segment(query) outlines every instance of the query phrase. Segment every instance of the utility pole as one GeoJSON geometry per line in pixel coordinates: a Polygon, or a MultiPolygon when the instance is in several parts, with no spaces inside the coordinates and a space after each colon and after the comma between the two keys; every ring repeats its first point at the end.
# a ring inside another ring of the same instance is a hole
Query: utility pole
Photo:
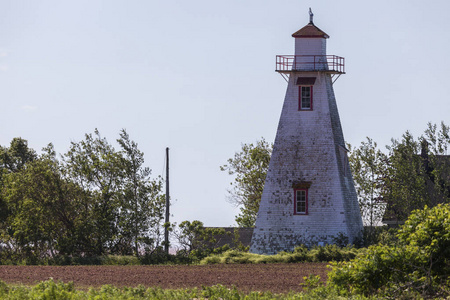
{"type": "Polygon", "coordinates": [[[170,213],[169,209],[170,207],[169,185],[169,149],[170,148],[166,147],[166,196],[166,200],[165,221],[165,241],[164,245],[166,254],[169,254],[169,227],[168,229],[170,213]]]}

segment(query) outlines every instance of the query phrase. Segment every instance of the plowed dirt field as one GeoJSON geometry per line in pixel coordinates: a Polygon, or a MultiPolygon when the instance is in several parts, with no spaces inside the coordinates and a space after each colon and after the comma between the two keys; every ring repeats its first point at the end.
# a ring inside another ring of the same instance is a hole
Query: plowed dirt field
{"type": "Polygon", "coordinates": [[[301,291],[300,283],[303,282],[303,276],[320,275],[322,279],[326,279],[327,270],[326,263],[299,263],[297,264],[266,264],[252,265],[248,264],[238,265],[233,264],[227,265],[187,266],[180,265],[168,266],[33,266],[0,266],[0,280],[9,283],[33,284],[51,278],[65,282],[74,282],[76,288],[98,287],[102,285],[109,284],[120,287],[143,285],[148,287],[175,288],[185,288],[207,286],[219,284],[227,286],[234,286],[243,291],[270,291],[276,293],[285,293],[291,291],[301,291]]]}

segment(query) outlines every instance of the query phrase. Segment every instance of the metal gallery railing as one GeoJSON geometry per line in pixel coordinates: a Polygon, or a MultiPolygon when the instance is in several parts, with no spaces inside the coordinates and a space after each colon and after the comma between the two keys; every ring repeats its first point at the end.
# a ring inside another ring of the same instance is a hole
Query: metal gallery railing
{"type": "Polygon", "coordinates": [[[279,72],[306,71],[327,71],[337,73],[345,73],[345,58],[333,55],[276,55],[276,71],[279,72]]]}

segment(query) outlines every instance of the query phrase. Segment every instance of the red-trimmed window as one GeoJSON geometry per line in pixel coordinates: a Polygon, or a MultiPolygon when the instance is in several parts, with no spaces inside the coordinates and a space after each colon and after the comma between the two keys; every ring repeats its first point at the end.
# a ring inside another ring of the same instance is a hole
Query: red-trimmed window
{"type": "Polygon", "coordinates": [[[299,110],[313,110],[313,86],[310,86],[303,85],[299,86],[299,110]]]}
{"type": "Polygon", "coordinates": [[[294,214],[297,215],[304,215],[308,214],[308,189],[294,189],[294,214]]]}

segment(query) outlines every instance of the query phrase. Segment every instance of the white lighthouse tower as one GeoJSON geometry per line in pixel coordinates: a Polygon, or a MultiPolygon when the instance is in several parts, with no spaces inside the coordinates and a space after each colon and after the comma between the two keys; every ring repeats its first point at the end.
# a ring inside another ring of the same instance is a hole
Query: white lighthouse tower
{"type": "Polygon", "coordinates": [[[361,238],[363,226],[356,194],[349,166],[345,144],[332,84],[341,74],[345,74],[344,58],[326,54],[326,40],[330,36],[313,24],[313,16],[310,9],[310,22],[292,35],[295,39],[295,55],[277,55],[276,70],[288,81],[288,85],[274,144],[272,155],[251,243],[250,252],[271,254],[284,250],[292,250],[296,245],[304,244],[308,246],[329,244],[335,242],[337,238],[347,237],[350,244],[356,242],[361,238]]]}

